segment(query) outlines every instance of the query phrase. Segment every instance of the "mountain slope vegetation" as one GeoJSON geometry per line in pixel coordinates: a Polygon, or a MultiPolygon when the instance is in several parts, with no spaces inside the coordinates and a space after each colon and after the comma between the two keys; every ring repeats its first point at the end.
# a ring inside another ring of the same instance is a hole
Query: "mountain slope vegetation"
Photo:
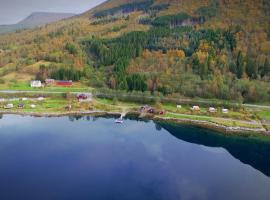
{"type": "Polygon", "coordinates": [[[130,91],[149,91],[153,94],[174,95],[180,95],[192,97],[215,98],[249,102],[270,101],[270,18],[269,13],[270,3],[266,0],[135,0],[110,0],[91,10],[73,18],[30,30],[0,36],[0,79],[3,84],[15,84],[16,80],[10,79],[10,74],[19,74],[24,75],[31,79],[36,78],[43,79],[54,76],[58,77],[59,73],[71,71],[72,77],[67,76],[59,76],[68,80],[73,77],[76,71],[81,82],[93,87],[104,87],[114,89],[130,91]]]}

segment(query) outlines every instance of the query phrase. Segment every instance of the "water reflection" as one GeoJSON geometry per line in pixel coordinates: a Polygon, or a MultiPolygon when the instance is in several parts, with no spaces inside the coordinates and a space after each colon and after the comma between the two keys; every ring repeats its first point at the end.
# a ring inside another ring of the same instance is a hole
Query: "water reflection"
{"type": "Polygon", "coordinates": [[[36,199],[44,200],[51,199],[63,200],[70,199],[105,200],[109,199],[126,200],[168,200],[191,199],[243,199],[247,200],[260,199],[270,199],[270,178],[266,176],[269,172],[269,143],[245,138],[231,137],[215,134],[205,130],[192,127],[170,125],[165,123],[157,123],[132,117],[125,119],[125,123],[120,125],[114,123],[114,119],[110,116],[104,117],[77,116],[45,118],[24,117],[11,115],[5,115],[0,122],[0,199],[9,200],[25,199],[29,200],[36,199]]]}
{"type": "Polygon", "coordinates": [[[220,134],[214,133],[210,131],[205,130],[201,128],[197,128],[189,126],[180,126],[164,123],[156,123],[177,138],[184,141],[191,143],[208,146],[209,147],[222,147],[226,149],[230,154],[241,161],[241,162],[249,165],[260,171],[269,177],[270,177],[270,141],[264,141],[257,139],[251,139],[242,137],[234,136],[227,136],[220,134]]]}

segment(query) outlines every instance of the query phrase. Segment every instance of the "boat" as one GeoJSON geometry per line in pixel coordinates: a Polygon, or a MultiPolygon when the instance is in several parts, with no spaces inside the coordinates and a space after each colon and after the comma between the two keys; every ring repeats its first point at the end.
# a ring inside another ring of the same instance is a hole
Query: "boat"
{"type": "Polygon", "coordinates": [[[116,118],[115,123],[122,124],[124,122],[122,117],[121,117],[117,119],[116,118]]]}

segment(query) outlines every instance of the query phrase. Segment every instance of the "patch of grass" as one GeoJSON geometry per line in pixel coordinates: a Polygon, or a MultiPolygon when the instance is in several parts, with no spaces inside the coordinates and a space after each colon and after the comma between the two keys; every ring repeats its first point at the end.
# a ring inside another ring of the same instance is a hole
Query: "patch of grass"
{"type": "Polygon", "coordinates": [[[256,114],[259,116],[259,117],[268,121],[270,121],[270,110],[263,110],[265,111],[261,111],[256,114]]]}

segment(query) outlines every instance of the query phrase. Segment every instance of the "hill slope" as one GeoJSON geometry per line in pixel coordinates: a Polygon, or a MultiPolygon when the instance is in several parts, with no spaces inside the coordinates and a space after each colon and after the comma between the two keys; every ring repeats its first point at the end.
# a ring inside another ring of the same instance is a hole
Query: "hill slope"
{"type": "Polygon", "coordinates": [[[41,26],[50,23],[54,22],[71,17],[75,15],[76,14],[68,13],[60,13],[42,12],[35,12],[33,13],[18,23],[17,24],[7,25],[0,25],[0,34],[3,33],[10,32],[22,29],[31,28],[35,27],[36,26],[41,26]]]}
{"type": "Polygon", "coordinates": [[[80,15],[67,20],[57,22],[43,27],[12,34],[0,36],[0,76],[4,82],[12,82],[7,75],[11,73],[22,73],[42,79],[49,77],[64,79],[80,79],[86,84],[96,87],[105,87],[133,91],[149,91],[166,95],[178,94],[195,97],[230,99],[249,102],[270,100],[270,32],[269,1],[265,0],[169,0],[110,0],[91,10],[80,15]],[[40,69],[33,69],[29,66],[39,62],[40,69]]]}

